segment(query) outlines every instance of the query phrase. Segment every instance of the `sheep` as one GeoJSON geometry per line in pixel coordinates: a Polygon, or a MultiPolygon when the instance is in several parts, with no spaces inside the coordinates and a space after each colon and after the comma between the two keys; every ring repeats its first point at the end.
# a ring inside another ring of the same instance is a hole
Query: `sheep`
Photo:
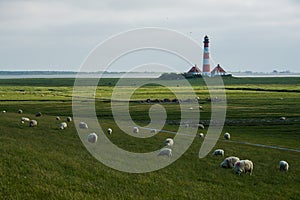
{"type": "Polygon", "coordinates": [[[20,108],[18,111],[19,114],[22,114],[23,112],[20,108]]]}
{"type": "Polygon", "coordinates": [[[280,171],[288,171],[289,165],[286,161],[280,161],[279,164],[280,171]]]}
{"type": "Polygon", "coordinates": [[[71,122],[72,120],[72,118],[71,117],[67,117],[67,122],[71,122]]]}
{"type": "Polygon", "coordinates": [[[110,128],[108,128],[107,131],[108,134],[112,134],[112,129],[110,128]]]}
{"type": "Polygon", "coordinates": [[[29,125],[29,127],[32,127],[37,126],[37,121],[35,120],[30,120],[29,125]]]}
{"type": "Polygon", "coordinates": [[[88,127],[87,123],[83,122],[80,122],[79,124],[79,128],[82,129],[88,129],[88,127]]]}
{"type": "Polygon", "coordinates": [[[197,124],[198,128],[204,129],[205,128],[203,124],[198,124],[198,126],[197,124]]]}
{"type": "Polygon", "coordinates": [[[203,133],[199,133],[199,137],[202,138],[204,137],[204,134],[203,133]]]}
{"type": "Polygon", "coordinates": [[[286,121],[286,117],[280,117],[280,120],[284,121],[285,119],[286,121]]]}
{"type": "Polygon", "coordinates": [[[227,157],[220,165],[220,167],[225,168],[233,168],[235,163],[240,160],[239,158],[234,156],[229,156],[231,157],[227,157]]]}
{"type": "Polygon", "coordinates": [[[29,122],[30,120],[30,119],[26,117],[22,117],[21,120],[21,121],[26,122],[24,121],[29,122]]]}
{"type": "Polygon", "coordinates": [[[156,134],[157,130],[156,132],[156,129],[152,129],[151,128],[150,133],[156,134]]]}
{"type": "Polygon", "coordinates": [[[95,133],[90,133],[87,138],[88,142],[92,143],[96,143],[98,138],[97,134],[95,133]]]}
{"type": "Polygon", "coordinates": [[[239,161],[238,161],[235,163],[233,168],[234,172],[240,175],[242,174],[240,173],[245,173],[249,172],[250,175],[252,175],[253,169],[253,162],[249,160],[241,160],[239,161]]]}
{"type": "Polygon", "coordinates": [[[220,149],[216,149],[213,154],[214,156],[218,156],[219,155],[224,156],[224,150],[220,149]]]}
{"type": "Polygon", "coordinates": [[[56,116],[56,120],[59,121],[60,119],[60,117],[58,116],[56,116]]]}
{"type": "Polygon", "coordinates": [[[224,136],[225,139],[228,140],[230,139],[230,134],[229,133],[225,133],[224,136]]]}
{"type": "Polygon", "coordinates": [[[66,122],[62,122],[60,125],[60,129],[64,129],[67,128],[67,123],[66,122]]]}
{"type": "Polygon", "coordinates": [[[168,148],[162,148],[158,154],[158,156],[162,156],[165,155],[169,157],[173,156],[172,155],[172,149],[168,148]]]}
{"type": "Polygon", "coordinates": [[[38,114],[37,112],[35,116],[37,117],[41,117],[42,115],[41,111],[40,113],[39,111],[38,114]]]}
{"type": "Polygon", "coordinates": [[[137,134],[138,132],[139,134],[139,128],[137,127],[133,127],[133,133],[137,134]]]}
{"type": "Polygon", "coordinates": [[[2,113],[6,113],[6,110],[3,110],[2,113]]]}
{"type": "Polygon", "coordinates": [[[164,146],[169,146],[169,147],[173,146],[174,142],[172,138],[167,138],[164,143],[166,145],[164,146]]]}

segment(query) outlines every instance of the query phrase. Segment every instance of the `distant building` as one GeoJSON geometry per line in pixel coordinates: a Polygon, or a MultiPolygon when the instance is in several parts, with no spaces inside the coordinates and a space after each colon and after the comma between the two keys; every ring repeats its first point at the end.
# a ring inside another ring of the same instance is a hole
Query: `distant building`
{"type": "Polygon", "coordinates": [[[211,76],[222,76],[227,75],[227,72],[218,64],[211,72],[211,76]]]}
{"type": "Polygon", "coordinates": [[[198,67],[197,65],[193,66],[188,72],[188,74],[195,75],[201,75],[202,72],[201,71],[198,67]]]}

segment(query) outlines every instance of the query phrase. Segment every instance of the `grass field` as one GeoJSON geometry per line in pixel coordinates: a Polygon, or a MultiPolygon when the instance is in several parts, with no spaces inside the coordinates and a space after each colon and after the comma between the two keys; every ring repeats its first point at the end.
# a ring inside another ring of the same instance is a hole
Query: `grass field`
{"type": "MultiPolygon", "coordinates": [[[[225,156],[235,155],[243,159],[251,159],[254,163],[254,171],[252,176],[245,174],[238,176],[231,169],[226,170],[219,167],[224,158],[209,155],[200,160],[198,155],[203,139],[196,137],[188,150],[176,161],[167,167],[158,171],[142,174],[133,174],[121,172],[110,168],[97,161],[86,149],[79,138],[73,123],[68,123],[68,128],[64,130],[59,129],[60,121],[55,121],[55,116],[60,116],[63,120],[72,115],[72,95],[74,79],[9,79],[0,81],[0,199],[234,199],[300,199],[300,153],[291,151],[260,147],[225,141],[221,135],[214,149],[221,148],[225,150],[225,156]],[[38,127],[31,128],[26,124],[22,124],[19,119],[23,116],[38,120],[38,127]],[[289,162],[290,168],[288,172],[279,172],[279,160],[285,160],[289,162]],[[34,117],[36,112],[42,112],[43,116],[39,118],[34,117]],[[22,116],[16,112],[20,109],[24,110],[22,116]],[[6,109],[6,113],[1,112],[6,109]]],[[[300,78],[224,78],[227,100],[227,111],[226,122],[222,133],[229,132],[233,141],[254,143],[300,150],[300,78]],[[283,115],[287,120],[279,120],[283,115]]],[[[159,133],[153,137],[142,140],[127,136],[116,125],[113,119],[109,99],[118,79],[105,79],[100,81],[96,95],[96,109],[98,118],[104,129],[111,127],[114,133],[109,137],[116,145],[127,150],[137,152],[147,152],[162,148],[164,139],[175,135],[164,133],[159,133]]],[[[152,104],[141,102],[149,98],[154,99],[175,98],[168,88],[155,85],[148,85],[138,89],[132,97],[130,105],[130,113],[136,124],[145,125],[150,121],[148,110],[152,104]]],[[[199,79],[190,80],[203,108],[200,117],[205,123],[210,117],[211,102],[207,101],[209,94],[203,81],[199,79]]],[[[167,122],[163,129],[176,132],[178,124],[174,123],[180,119],[179,104],[163,103],[168,115],[167,122]]],[[[169,81],[183,93],[185,91],[180,81],[169,81]]],[[[128,81],[124,88],[129,88],[141,80],[136,79],[128,81]]],[[[206,133],[207,128],[197,131],[206,133]]],[[[87,79],[86,86],[90,85],[87,79]]]]}

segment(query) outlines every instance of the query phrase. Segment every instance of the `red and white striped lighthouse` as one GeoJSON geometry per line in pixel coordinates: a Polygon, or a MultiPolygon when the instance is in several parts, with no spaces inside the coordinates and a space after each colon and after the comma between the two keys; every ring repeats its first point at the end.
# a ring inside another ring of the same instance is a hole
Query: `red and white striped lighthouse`
{"type": "Polygon", "coordinates": [[[207,35],[204,38],[204,42],[203,40],[204,45],[203,60],[203,66],[202,75],[206,76],[210,76],[210,62],[209,47],[209,39],[207,35]]]}

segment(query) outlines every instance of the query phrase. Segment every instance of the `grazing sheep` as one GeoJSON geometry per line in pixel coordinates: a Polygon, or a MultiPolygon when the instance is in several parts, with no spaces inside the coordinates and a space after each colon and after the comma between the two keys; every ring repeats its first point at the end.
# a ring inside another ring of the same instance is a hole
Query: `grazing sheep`
{"type": "Polygon", "coordinates": [[[193,107],[190,107],[189,110],[193,110],[193,107]]]}
{"type": "Polygon", "coordinates": [[[286,117],[280,117],[280,120],[284,121],[285,119],[286,121],[286,117]]]}
{"type": "Polygon", "coordinates": [[[6,110],[3,110],[2,113],[6,113],[6,110]]]}
{"type": "Polygon", "coordinates": [[[92,143],[96,143],[98,138],[97,134],[93,133],[90,133],[88,136],[87,141],[88,139],[88,142],[92,143]]]}
{"type": "Polygon", "coordinates": [[[29,127],[33,127],[37,126],[37,121],[35,120],[30,120],[29,125],[29,127]]]}
{"type": "Polygon", "coordinates": [[[240,160],[239,158],[234,156],[229,156],[231,157],[227,157],[220,165],[220,167],[225,168],[233,168],[235,163],[240,160]]]}
{"type": "Polygon", "coordinates": [[[219,155],[224,156],[224,150],[220,149],[216,149],[213,154],[214,156],[218,156],[219,155]]]}
{"type": "Polygon", "coordinates": [[[280,161],[279,166],[281,171],[288,171],[289,165],[286,161],[280,161]]]}
{"type": "Polygon", "coordinates": [[[253,169],[253,162],[249,160],[239,160],[241,161],[237,161],[234,165],[234,169],[233,167],[234,172],[240,175],[242,174],[240,173],[245,173],[249,172],[250,175],[252,175],[253,169]]]}
{"type": "Polygon", "coordinates": [[[83,122],[80,122],[79,124],[79,128],[82,129],[88,129],[88,127],[87,123],[83,122]]]}
{"type": "Polygon", "coordinates": [[[198,128],[204,129],[205,128],[203,124],[198,124],[198,128]]]}
{"type": "Polygon", "coordinates": [[[225,139],[228,140],[230,139],[230,134],[229,133],[225,133],[224,136],[225,139]]]}
{"type": "Polygon", "coordinates": [[[137,127],[133,127],[133,133],[137,134],[138,132],[139,134],[139,128],[137,127]]]}
{"type": "Polygon", "coordinates": [[[169,147],[173,146],[174,142],[172,138],[167,138],[164,143],[166,145],[164,146],[169,146],[169,147]]]}
{"type": "Polygon", "coordinates": [[[158,156],[162,156],[165,155],[169,157],[173,156],[172,155],[172,149],[168,148],[162,148],[158,154],[158,156]]]}
{"type": "Polygon", "coordinates": [[[199,109],[203,109],[203,106],[199,106],[199,109]]]}
{"type": "Polygon", "coordinates": [[[42,115],[41,111],[40,113],[39,111],[38,114],[37,112],[35,116],[37,117],[41,117],[42,115]]]}
{"type": "Polygon", "coordinates": [[[67,128],[67,123],[66,122],[62,122],[60,125],[60,129],[64,129],[67,128]]]}
{"type": "Polygon", "coordinates": [[[203,133],[199,133],[199,137],[202,138],[204,137],[204,134],[203,133]]]}
{"type": "Polygon", "coordinates": [[[108,134],[112,134],[112,129],[110,128],[108,128],[107,131],[108,134]]]}
{"type": "Polygon", "coordinates": [[[26,117],[22,117],[21,120],[21,121],[26,122],[24,121],[29,122],[30,120],[30,119],[26,117]]]}
{"type": "Polygon", "coordinates": [[[58,116],[56,116],[56,120],[59,121],[60,119],[60,117],[58,116]]]}
{"type": "Polygon", "coordinates": [[[67,117],[67,122],[71,122],[72,120],[72,118],[71,117],[67,117]]]}
{"type": "Polygon", "coordinates": [[[156,132],[156,129],[152,129],[151,128],[150,133],[156,134],[157,130],[156,132]]]}
{"type": "Polygon", "coordinates": [[[20,108],[18,111],[19,114],[22,114],[23,112],[20,108]]]}

